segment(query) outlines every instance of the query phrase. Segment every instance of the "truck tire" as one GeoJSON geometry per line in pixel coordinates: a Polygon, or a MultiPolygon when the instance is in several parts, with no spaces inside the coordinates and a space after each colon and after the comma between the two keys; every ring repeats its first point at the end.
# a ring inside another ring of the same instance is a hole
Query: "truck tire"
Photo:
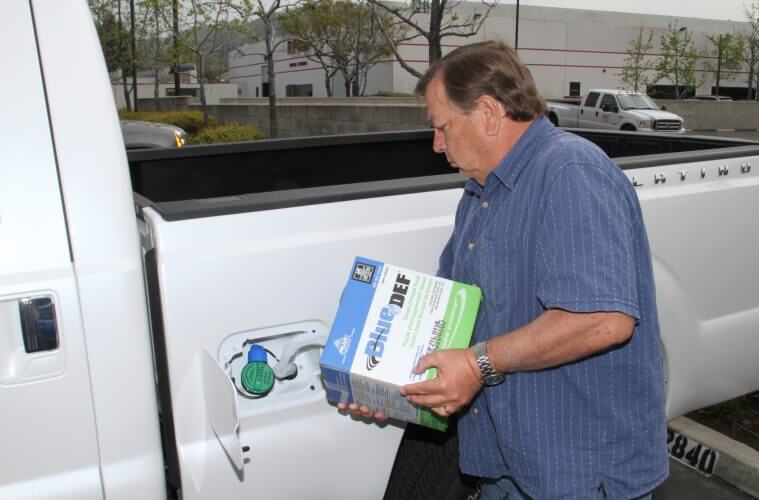
{"type": "Polygon", "coordinates": [[[478,494],[476,479],[460,473],[458,465],[458,442],[455,422],[451,422],[446,433],[412,424],[408,424],[394,464],[383,500],[455,500],[476,499],[478,494]]]}
{"type": "Polygon", "coordinates": [[[559,122],[557,116],[553,113],[549,113],[548,116],[549,120],[553,125],[557,127],[559,126],[559,122]]]}
{"type": "Polygon", "coordinates": [[[624,131],[636,131],[636,127],[630,124],[624,124],[621,126],[621,130],[624,131]]]}

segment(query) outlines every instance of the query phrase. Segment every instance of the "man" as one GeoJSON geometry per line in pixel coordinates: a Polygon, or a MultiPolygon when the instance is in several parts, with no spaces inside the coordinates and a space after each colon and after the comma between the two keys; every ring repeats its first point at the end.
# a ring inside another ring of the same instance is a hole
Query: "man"
{"type": "MultiPolygon", "coordinates": [[[[597,147],[575,135],[554,128],[545,117],[546,109],[529,72],[509,46],[491,41],[458,48],[433,65],[417,84],[417,93],[424,96],[434,133],[433,150],[445,153],[450,164],[469,178],[457,212],[453,233],[440,258],[439,275],[481,287],[484,297],[473,336],[474,348],[438,351],[421,358],[416,372],[437,366],[437,378],[401,388],[408,401],[432,408],[441,415],[458,414],[461,472],[482,477],[482,498],[646,498],[668,475],[662,367],[651,258],[636,193],[620,169],[597,147]]],[[[352,407],[352,413],[370,417],[370,409],[352,407]]]]}

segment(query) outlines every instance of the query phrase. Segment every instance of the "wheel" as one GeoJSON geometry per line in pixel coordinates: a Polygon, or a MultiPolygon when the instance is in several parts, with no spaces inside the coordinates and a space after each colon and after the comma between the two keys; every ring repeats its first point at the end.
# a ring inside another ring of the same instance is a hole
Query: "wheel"
{"type": "Polygon", "coordinates": [[[559,125],[558,119],[556,115],[553,113],[549,113],[548,117],[550,122],[555,126],[558,127],[559,125]]]}
{"type": "Polygon", "coordinates": [[[477,482],[474,478],[461,474],[458,467],[458,444],[455,421],[452,421],[447,431],[442,432],[411,424],[407,425],[394,465],[383,500],[461,500],[477,498],[477,482]]]}
{"type": "Polygon", "coordinates": [[[621,128],[622,131],[636,131],[636,128],[632,125],[628,124],[624,124],[621,128]]]}

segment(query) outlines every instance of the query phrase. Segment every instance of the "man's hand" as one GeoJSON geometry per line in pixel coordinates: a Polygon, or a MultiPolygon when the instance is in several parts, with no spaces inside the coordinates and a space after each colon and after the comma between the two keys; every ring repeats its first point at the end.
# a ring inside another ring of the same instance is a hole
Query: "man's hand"
{"type": "Polygon", "coordinates": [[[374,419],[378,421],[384,421],[389,418],[380,411],[374,411],[365,406],[360,407],[355,404],[338,403],[337,405],[339,410],[347,411],[353,416],[357,418],[362,418],[367,420],[374,419]]]}
{"type": "Polygon", "coordinates": [[[441,416],[449,416],[469,404],[482,387],[479,368],[477,364],[473,349],[451,349],[435,351],[422,357],[414,370],[414,374],[420,374],[432,367],[437,368],[437,378],[403,386],[401,392],[409,402],[430,408],[441,416]]]}

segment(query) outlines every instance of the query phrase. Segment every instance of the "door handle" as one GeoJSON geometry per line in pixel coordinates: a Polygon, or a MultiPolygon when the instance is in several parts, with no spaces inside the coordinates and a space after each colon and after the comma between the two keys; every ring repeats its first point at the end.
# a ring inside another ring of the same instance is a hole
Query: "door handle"
{"type": "Polygon", "coordinates": [[[19,300],[19,311],[21,323],[21,330],[25,351],[29,353],[52,350],[58,348],[58,338],[54,303],[50,297],[30,298],[26,297],[19,300]]]}
{"type": "Polygon", "coordinates": [[[595,116],[598,116],[599,112],[597,110],[595,113],[595,116]]]}
{"type": "Polygon", "coordinates": [[[55,293],[42,293],[35,295],[22,295],[0,299],[0,386],[17,384],[57,377],[65,371],[66,362],[61,333],[56,305],[57,299],[55,293]]]}

